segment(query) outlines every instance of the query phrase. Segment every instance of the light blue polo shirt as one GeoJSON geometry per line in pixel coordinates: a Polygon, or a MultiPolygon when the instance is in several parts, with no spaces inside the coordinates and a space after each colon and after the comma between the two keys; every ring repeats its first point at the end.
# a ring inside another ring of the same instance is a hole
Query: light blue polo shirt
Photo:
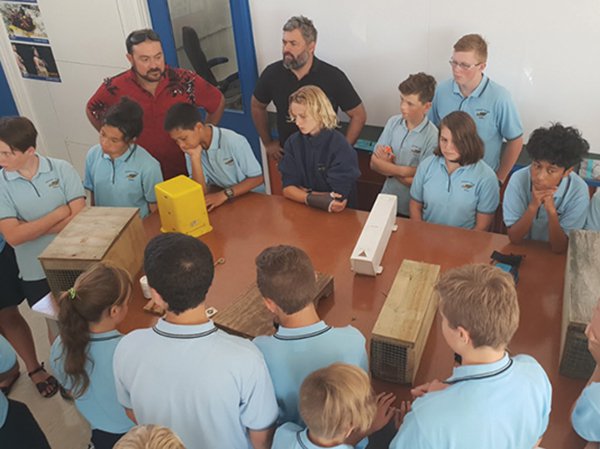
{"type": "MultiPolygon", "coordinates": [[[[562,179],[554,195],[554,203],[558,214],[560,226],[567,235],[572,230],[584,229],[588,212],[589,200],[589,191],[586,182],[572,171],[567,177],[562,179]]],[[[532,193],[531,174],[530,165],[519,170],[512,174],[505,191],[503,202],[503,215],[506,226],[510,227],[522,217],[531,201],[532,193]]],[[[543,241],[549,241],[548,220],[547,212],[542,204],[539,208],[530,230],[525,238],[543,241]]]]}
{"type": "MultiPolygon", "coordinates": [[[[75,399],[75,403],[79,411],[90,424],[91,428],[115,434],[125,433],[135,425],[127,416],[124,409],[118,402],[115,387],[115,382],[113,372],[113,357],[115,349],[122,336],[118,331],[114,330],[104,333],[90,334],[90,342],[87,348],[88,361],[85,368],[90,380],[89,386],[82,396],[75,399]]],[[[68,390],[74,386],[64,371],[63,345],[59,336],[51,346],[50,361],[52,370],[59,383],[68,390]]]]}
{"type": "Polygon", "coordinates": [[[589,208],[586,221],[585,228],[586,230],[600,231],[600,190],[597,190],[594,194],[590,202],[589,208]]]}
{"type": "Polygon", "coordinates": [[[429,118],[439,127],[442,119],[451,112],[459,110],[467,112],[475,121],[479,136],[483,140],[485,147],[484,161],[495,171],[499,168],[503,140],[513,140],[523,135],[523,128],[518,112],[509,92],[503,87],[483,75],[481,82],[473,92],[467,97],[463,96],[457,83],[452,78],[439,84],[436,90],[429,114],[429,118]]]}
{"type": "MultiPolygon", "coordinates": [[[[314,444],[308,437],[308,430],[299,426],[294,423],[289,422],[282,425],[276,430],[272,446],[271,449],[324,449],[324,447],[314,444]]],[[[352,449],[352,446],[345,444],[340,444],[342,445],[330,446],[327,449],[352,449]]]]}
{"type": "MultiPolygon", "coordinates": [[[[4,373],[10,370],[15,364],[17,360],[15,351],[5,337],[0,334],[0,373],[4,373]]],[[[0,391],[0,428],[4,426],[8,412],[9,404],[8,400],[4,394],[0,391]]]]}
{"type": "Polygon", "coordinates": [[[410,190],[411,198],[423,205],[422,214],[423,220],[428,222],[471,229],[475,227],[477,213],[488,214],[494,214],[499,203],[499,186],[497,178],[493,170],[482,160],[474,164],[459,167],[449,176],[444,157],[440,156],[430,156],[419,165],[410,190]]]}
{"type": "Polygon", "coordinates": [[[531,356],[521,355],[510,358],[506,355],[496,363],[455,367],[452,376],[446,381],[452,384],[444,390],[428,393],[414,401],[399,430],[390,445],[390,449],[430,449],[449,448],[472,449],[500,449],[533,448],[547,428],[551,406],[551,385],[542,367],[531,356]]]}
{"type": "MultiPolygon", "coordinates": [[[[212,139],[209,148],[201,153],[201,160],[206,183],[223,188],[227,188],[238,184],[248,178],[262,176],[262,169],[255,156],[250,145],[245,137],[229,129],[209,125],[213,131],[212,139]]],[[[185,154],[187,170],[190,177],[192,173],[191,162],[189,155],[185,154]]],[[[255,192],[264,192],[266,187],[262,184],[251,190],[255,192]]]]}
{"type": "Polygon", "coordinates": [[[600,383],[593,382],[583,390],[573,409],[571,418],[574,429],[580,437],[588,441],[596,442],[600,441],[600,383]]]}
{"type": "MultiPolygon", "coordinates": [[[[36,220],[48,214],[58,207],[67,204],[76,199],[84,197],[84,190],[79,175],[67,161],[47,157],[37,154],[39,161],[38,173],[30,180],[23,177],[16,171],[9,171],[3,170],[0,174],[0,220],[8,218],[16,218],[21,221],[31,221],[36,220]]],[[[16,257],[22,279],[26,281],[33,281],[46,278],[38,257],[55,237],[55,233],[42,236],[14,247],[16,257]]]]}
{"type": "MultiPolygon", "coordinates": [[[[438,141],[438,128],[426,117],[418,126],[411,130],[407,128],[406,120],[400,114],[390,118],[386,124],[375,146],[391,146],[395,159],[395,165],[415,167],[422,161],[433,153],[438,141]]],[[[403,184],[391,175],[384,183],[381,193],[392,194],[398,196],[397,209],[398,213],[409,216],[410,187],[403,184]]]]}
{"type": "Polygon", "coordinates": [[[253,449],[246,429],[263,430],[272,427],[276,421],[278,411],[272,384],[263,356],[251,342],[216,329],[212,321],[199,325],[176,325],[160,319],[154,328],[136,330],[123,337],[116,350],[114,358],[114,371],[118,399],[123,406],[133,410],[139,424],[157,424],[169,427],[181,438],[186,448],[191,449],[222,448],[235,449],[253,449]]]}
{"type": "Polygon", "coordinates": [[[150,213],[148,203],[156,203],[156,198],[154,186],[163,181],[160,163],[142,147],[136,144],[132,145],[124,154],[114,160],[102,151],[101,145],[98,144],[89,149],[86,160],[84,188],[94,193],[94,201],[96,206],[118,207],[136,207],[140,209],[142,219],[150,213]]]}
{"type": "Polygon", "coordinates": [[[308,375],[318,369],[326,367],[335,362],[341,362],[357,366],[368,372],[368,360],[364,336],[355,328],[351,326],[336,328],[329,326],[323,320],[312,325],[299,328],[286,328],[281,325],[273,336],[258,336],[253,341],[263,354],[272,379],[280,412],[278,422],[283,423],[288,421],[304,425],[298,410],[299,391],[302,383],[308,375]]]}

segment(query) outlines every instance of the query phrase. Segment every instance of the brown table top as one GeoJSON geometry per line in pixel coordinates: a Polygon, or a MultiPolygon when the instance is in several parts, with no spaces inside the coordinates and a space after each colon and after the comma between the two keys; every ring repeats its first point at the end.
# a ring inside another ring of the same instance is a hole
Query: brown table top
{"type": "MultiPolygon", "coordinates": [[[[520,326],[510,346],[512,354],[527,353],[536,358],[545,369],[553,386],[553,404],[549,427],[542,442],[545,449],[580,448],[585,444],[572,430],[569,418],[570,408],[586,382],[563,377],[558,373],[565,256],[553,254],[546,243],[531,242],[518,246],[510,244],[507,236],[398,219],[398,230],[392,234],[382,262],[384,272],[376,277],[356,275],[351,271],[349,259],[368,214],[364,212],[347,210],[340,214],[328,214],[276,196],[248,194],[220,207],[209,215],[213,231],[199,238],[211,248],[214,259],[225,257],[225,263],[216,267],[214,280],[206,300],[206,305],[222,309],[233,302],[255,279],[254,259],[266,246],[288,244],[300,247],[310,255],[316,270],[334,275],[334,294],[320,303],[318,312],[330,325],[339,326],[351,324],[360,330],[368,339],[402,260],[407,259],[439,264],[443,270],[470,263],[489,263],[492,251],[527,255],[520,269],[520,280],[517,287],[521,312],[520,326]]],[[[421,362],[416,381],[420,383],[436,378],[442,379],[450,376],[454,354],[445,343],[441,332],[439,316],[436,316],[421,362]]],[[[120,328],[125,332],[137,328],[151,326],[157,319],[142,311],[143,301],[137,281],[129,315],[120,328]]],[[[399,399],[410,399],[409,387],[373,381],[376,391],[395,391],[399,399]]],[[[159,234],[159,215],[153,214],[143,222],[149,237],[159,234]]]]}

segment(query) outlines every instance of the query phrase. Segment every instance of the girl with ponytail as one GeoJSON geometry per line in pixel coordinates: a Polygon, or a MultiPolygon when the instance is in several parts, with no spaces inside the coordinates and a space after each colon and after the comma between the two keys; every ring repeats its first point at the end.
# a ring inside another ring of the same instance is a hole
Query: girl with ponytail
{"type": "Polygon", "coordinates": [[[79,411],[88,421],[92,429],[92,442],[96,449],[109,449],[134,425],[117,399],[113,371],[113,355],[116,347],[122,336],[116,329],[127,313],[127,306],[132,287],[131,278],[126,271],[118,267],[100,263],[93,265],[78,277],[73,287],[62,294],[59,300],[59,318],[60,334],[52,346],[50,360],[54,372],[59,381],[71,394],[79,411]]]}

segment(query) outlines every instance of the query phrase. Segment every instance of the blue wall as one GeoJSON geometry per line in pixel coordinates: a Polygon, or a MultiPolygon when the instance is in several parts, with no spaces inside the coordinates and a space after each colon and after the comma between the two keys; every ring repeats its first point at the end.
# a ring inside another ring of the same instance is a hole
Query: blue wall
{"type": "Polygon", "coordinates": [[[0,116],[5,116],[18,115],[18,111],[15,104],[14,100],[1,65],[0,66],[0,116]]]}

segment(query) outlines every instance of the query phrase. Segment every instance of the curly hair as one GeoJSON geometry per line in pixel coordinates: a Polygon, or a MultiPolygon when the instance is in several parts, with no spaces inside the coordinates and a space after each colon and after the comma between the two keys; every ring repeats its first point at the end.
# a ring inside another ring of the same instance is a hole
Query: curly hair
{"type": "Polygon", "coordinates": [[[581,134],[575,127],[565,126],[557,122],[548,127],[541,127],[534,130],[531,134],[527,143],[526,148],[527,152],[533,161],[546,161],[554,165],[567,169],[571,168],[580,163],[589,150],[589,143],[583,138],[581,134]]]}

